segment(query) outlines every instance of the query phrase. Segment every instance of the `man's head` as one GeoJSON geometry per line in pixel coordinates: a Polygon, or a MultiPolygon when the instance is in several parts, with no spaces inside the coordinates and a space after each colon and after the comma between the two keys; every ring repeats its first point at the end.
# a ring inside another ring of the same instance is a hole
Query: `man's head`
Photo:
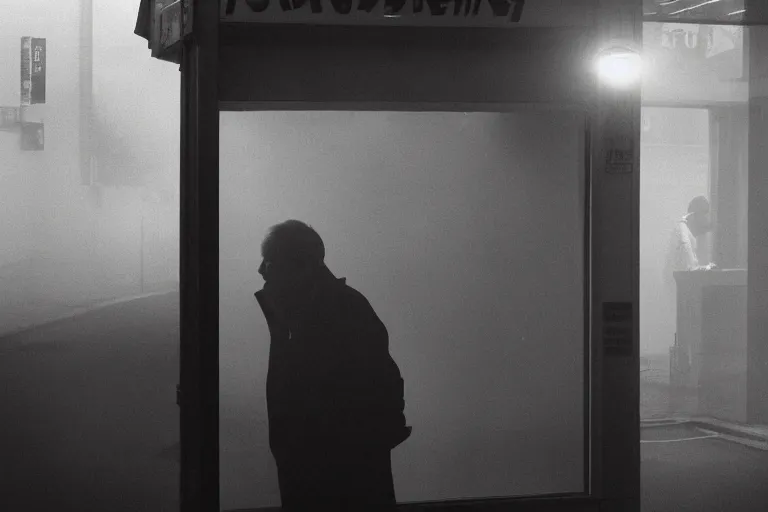
{"type": "Polygon", "coordinates": [[[688,219],[688,225],[692,233],[696,236],[700,236],[712,230],[712,226],[710,216],[710,204],[706,197],[702,196],[697,196],[689,203],[687,219],[688,219]]]}
{"type": "Polygon", "coordinates": [[[275,295],[284,298],[302,289],[324,264],[325,250],[322,239],[315,230],[306,224],[297,220],[289,220],[270,228],[262,244],[261,249],[263,260],[258,270],[265,281],[265,289],[270,289],[275,295]]]}

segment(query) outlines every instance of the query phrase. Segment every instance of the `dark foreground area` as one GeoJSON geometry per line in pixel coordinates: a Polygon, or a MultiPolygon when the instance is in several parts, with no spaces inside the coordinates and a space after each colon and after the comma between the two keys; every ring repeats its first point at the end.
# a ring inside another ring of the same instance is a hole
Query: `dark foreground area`
{"type": "Polygon", "coordinates": [[[3,377],[0,400],[3,406],[3,419],[0,423],[0,450],[3,470],[0,485],[0,510],[9,512],[44,511],[174,512],[178,507],[178,409],[175,403],[175,388],[178,376],[179,296],[173,293],[109,307],[12,336],[0,339],[0,373],[3,377]]]}
{"type": "MultiPolygon", "coordinates": [[[[0,484],[0,511],[60,511],[161,512],[178,510],[178,409],[175,403],[175,387],[178,377],[179,296],[173,293],[109,307],[0,340],[0,373],[3,377],[0,399],[3,406],[3,420],[0,425],[3,478],[0,484]]],[[[768,452],[743,446],[688,426],[643,428],[642,461],[642,492],[643,512],[714,512],[718,511],[763,512],[768,508],[768,452]]]]}

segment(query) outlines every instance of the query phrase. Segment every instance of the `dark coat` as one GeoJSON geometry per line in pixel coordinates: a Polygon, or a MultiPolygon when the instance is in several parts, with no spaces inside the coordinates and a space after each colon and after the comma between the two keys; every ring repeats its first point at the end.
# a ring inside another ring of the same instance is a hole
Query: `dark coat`
{"type": "Polygon", "coordinates": [[[271,337],[267,382],[267,402],[271,451],[279,463],[318,449],[392,449],[410,435],[410,427],[406,427],[404,413],[404,386],[399,369],[389,353],[388,332],[365,297],[324,268],[318,277],[306,307],[291,313],[289,321],[281,322],[264,299],[263,290],[255,294],[267,321],[271,337]]]}

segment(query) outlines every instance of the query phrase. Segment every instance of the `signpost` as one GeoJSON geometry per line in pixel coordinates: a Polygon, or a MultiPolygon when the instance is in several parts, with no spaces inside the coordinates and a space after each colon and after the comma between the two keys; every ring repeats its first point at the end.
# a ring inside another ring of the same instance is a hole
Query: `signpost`
{"type": "Polygon", "coordinates": [[[21,105],[28,106],[34,104],[44,104],[46,93],[46,38],[21,37],[21,105]]]}
{"type": "Polygon", "coordinates": [[[21,128],[21,149],[24,151],[40,151],[44,150],[44,123],[30,122],[28,123],[22,123],[21,128]]]}
{"type": "Polygon", "coordinates": [[[0,131],[16,131],[20,125],[20,107],[0,107],[0,131]]]}

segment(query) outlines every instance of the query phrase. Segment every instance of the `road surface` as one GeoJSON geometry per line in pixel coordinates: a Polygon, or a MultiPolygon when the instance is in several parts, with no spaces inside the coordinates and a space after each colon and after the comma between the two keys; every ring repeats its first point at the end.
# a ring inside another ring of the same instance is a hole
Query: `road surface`
{"type": "Polygon", "coordinates": [[[725,440],[712,433],[691,427],[669,426],[642,430],[642,484],[642,512],[764,512],[768,510],[768,451],[763,451],[725,440]]]}
{"type": "MultiPolygon", "coordinates": [[[[47,510],[88,512],[160,512],[177,510],[178,474],[178,410],[174,400],[178,371],[178,294],[170,294],[111,307],[0,340],[0,371],[4,385],[0,389],[3,411],[0,431],[3,477],[0,481],[0,510],[9,512],[47,510]]],[[[768,508],[768,452],[733,443],[689,427],[672,426],[642,430],[642,512],[765,512],[768,508]]]]}

